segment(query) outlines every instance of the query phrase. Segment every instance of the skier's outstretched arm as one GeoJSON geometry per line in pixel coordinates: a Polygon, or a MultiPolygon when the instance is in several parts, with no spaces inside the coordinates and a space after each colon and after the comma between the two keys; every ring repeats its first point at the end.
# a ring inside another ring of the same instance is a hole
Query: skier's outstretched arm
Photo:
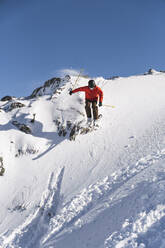
{"type": "Polygon", "coordinates": [[[87,86],[83,86],[85,87],[80,87],[76,89],[70,91],[69,94],[72,95],[72,94],[77,92],[84,91],[85,92],[87,88],[87,86]]]}

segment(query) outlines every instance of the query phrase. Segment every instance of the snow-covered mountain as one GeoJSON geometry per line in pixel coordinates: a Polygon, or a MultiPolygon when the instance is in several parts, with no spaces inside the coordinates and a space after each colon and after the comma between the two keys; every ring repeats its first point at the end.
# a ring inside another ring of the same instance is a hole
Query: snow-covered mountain
{"type": "Polygon", "coordinates": [[[13,98],[7,101],[0,101],[0,138],[1,142],[0,159],[0,247],[5,248],[110,248],[165,248],[165,242],[165,116],[165,73],[152,70],[149,74],[107,80],[101,77],[95,79],[98,86],[102,88],[104,95],[103,105],[99,110],[103,116],[99,122],[99,127],[95,130],[89,130],[85,128],[86,119],[84,105],[84,93],[68,94],[70,88],[86,85],[89,79],[81,76],[76,83],[77,76],[49,79],[44,85],[34,91],[28,98],[13,98]]]}

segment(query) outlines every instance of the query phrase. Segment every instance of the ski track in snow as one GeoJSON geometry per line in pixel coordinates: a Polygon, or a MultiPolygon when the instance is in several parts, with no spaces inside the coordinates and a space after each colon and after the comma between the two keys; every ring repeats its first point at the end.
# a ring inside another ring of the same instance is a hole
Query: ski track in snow
{"type": "MultiPolygon", "coordinates": [[[[53,172],[50,177],[47,189],[44,193],[39,207],[34,214],[27,219],[23,225],[19,227],[11,234],[9,236],[4,234],[0,238],[0,242],[3,248],[12,248],[23,247],[27,248],[32,247],[51,247],[56,241],[56,236],[65,229],[72,227],[76,224],[77,227],[82,225],[81,222],[81,218],[101,203],[103,205],[100,209],[102,211],[108,207],[107,203],[109,198],[109,204],[111,200],[112,202],[111,195],[121,187],[126,182],[156,162],[165,158],[165,149],[156,153],[140,159],[136,164],[124,169],[118,170],[117,172],[113,173],[111,177],[106,177],[102,180],[91,185],[74,197],[56,214],[60,197],[60,190],[64,171],[63,167],[58,174],[55,181],[53,172]]],[[[116,238],[115,234],[105,240],[105,248],[115,247],[114,244],[118,244],[120,240],[116,238]]],[[[125,229],[123,229],[123,237],[125,237],[125,229]]],[[[130,228],[130,236],[131,234],[131,226],[130,228]]],[[[120,246],[125,248],[128,246],[120,246]]],[[[134,241],[130,238],[132,243],[134,241]]]]}
{"type": "Polygon", "coordinates": [[[157,205],[156,209],[152,210],[147,213],[145,211],[140,213],[137,219],[134,221],[129,220],[129,219],[124,222],[122,229],[120,232],[115,232],[106,239],[104,244],[104,248],[148,248],[156,248],[154,247],[164,248],[165,246],[165,205],[157,205]]]}
{"type": "Polygon", "coordinates": [[[50,227],[47,235],[43,241],[44,247],[48,247],[54,243],[57,235],[65,228],[67,229],[69,226],[73,226],[76,221],[80,221],[81,217],[92,209],[101,202],[103,202],[104,206],[102,210],[107,207],[107,199],[104,203],[104,200],[119,188],[127,181],[153,164],[161,159],[165,159],[165,150],[161,150],[163,151],[148,156],[139,160],[135,166],[133,165],[123,170],[119,170],[110,177],[106,177],[101,181],[89,186],[88,188],[83,190],[80,194],[76,196],[69,202],[65,205],[58,215],[53,218],[50,223],[50,227]]]}
{"type": "Polygon", "coordinates": [[[58,204],[60,200],[60,191],[63,177],[64,173],[64,168],[62,168],[59,172],[55,179],[54,173],[52,173],[49,179],[47,189],[43,194],[41,200],[40,205],[33,215],[32,215],[19,227],[12,233],[9,236],[3,235],[0,238],[0,244],[1,244],[3,248],[13,248],[24,247],[28,248],[33,247],[40,247],[40,241],[42,237],[47,230],[51,217],[55,215],[58,207],[58,204]]]}

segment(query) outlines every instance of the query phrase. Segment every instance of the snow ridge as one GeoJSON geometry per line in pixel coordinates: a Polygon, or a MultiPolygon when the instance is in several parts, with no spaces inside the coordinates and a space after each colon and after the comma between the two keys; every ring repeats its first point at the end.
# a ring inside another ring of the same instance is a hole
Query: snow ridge
{"type": "MultiPolygon", "coordinates": [[[[140,173],[147,168],[154,164],[155,162],[165,158],[165,149],[161,149],[163,150],[156,153],[140,159],[136,164],[129,167],[125,169],[119,170],[109,177],[106,177],[102,180],[96,183],[91,185],[87,188],[86,188],[76,196],[67,203],[65,205],[59,213],[55,217],[51,219],[49,228],[48,233],[45,237],[43,241],[43,247],[47,248],[54,244],[57,235],[65,229],[72,225],[78,221],[81,222],[81,219],[85,214],[90,212],[90,210],[94,209],[96,205],[102,203],[101,212],[106,208],[110,206],[108,205],[116,199],[110,196],[115,193],[121,186],[132,178],[140,173]]],[[[106,246],[110,241],[105,241],[106,246]]],[[[110,248],[115,246],[108,246],[105,248],[110,248]]]]}
{"type": "Polygon", "coordinates": [[[100,181],[95,184],[91,185],[86,189],[85,189],[79,194],[69,201],[63,208],[58,215],[57,215],[51,220],[49,229],[47,235],[43,241],[44,247],[49,247],[50,243],[49,242],[52,237],[54,237],[65,228],[77,221],[78,219],[86,213],[90,211],[90,209],[94,207],[109,191],[111,188],[108,177],[107,177],[100,181]]]}
{"type": "Polygon", "coordinates": [[[122,230],[119,232],[115,232],[108,238],[106,240],[104,244],[104,248],[119,248],[117,247],[124,248],[146,248],[148,247],[153,248],[158,247],[163,248],[165,245],[164,236],[165,232],[164,231],[159,233],[158,230],[162,231],[163,230],[165,226],[164,222],[165,218],[165,205],[158,205],[155,210],[151,210],[149,213],[143,212],[140,213],[136,221],[134,222],[130,220],[126,220],[123,225],[122,230]]]}
{"type": "Polygon", "coordinates": [[[117,171],[112,174],[113,182],[118,183],[123,183],[134,176],[141,172],[143,170],[147,168],[156,162],[164,159],[165,157],[165,149],[163,149],[155,153],[151,154],[145,157],[140,159],[135,165],[129,166],[128,167],[117,171]]]}

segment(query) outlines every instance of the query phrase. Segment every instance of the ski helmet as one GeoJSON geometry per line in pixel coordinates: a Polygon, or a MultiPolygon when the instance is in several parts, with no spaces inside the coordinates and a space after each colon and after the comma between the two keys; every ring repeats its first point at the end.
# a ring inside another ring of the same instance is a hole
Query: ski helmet
{"type": "Polygon", "coordinates": [[[88,87],[90,88],[94,88],[96,85],[94,80],[89,80],[88,83],[88,87]]]}

